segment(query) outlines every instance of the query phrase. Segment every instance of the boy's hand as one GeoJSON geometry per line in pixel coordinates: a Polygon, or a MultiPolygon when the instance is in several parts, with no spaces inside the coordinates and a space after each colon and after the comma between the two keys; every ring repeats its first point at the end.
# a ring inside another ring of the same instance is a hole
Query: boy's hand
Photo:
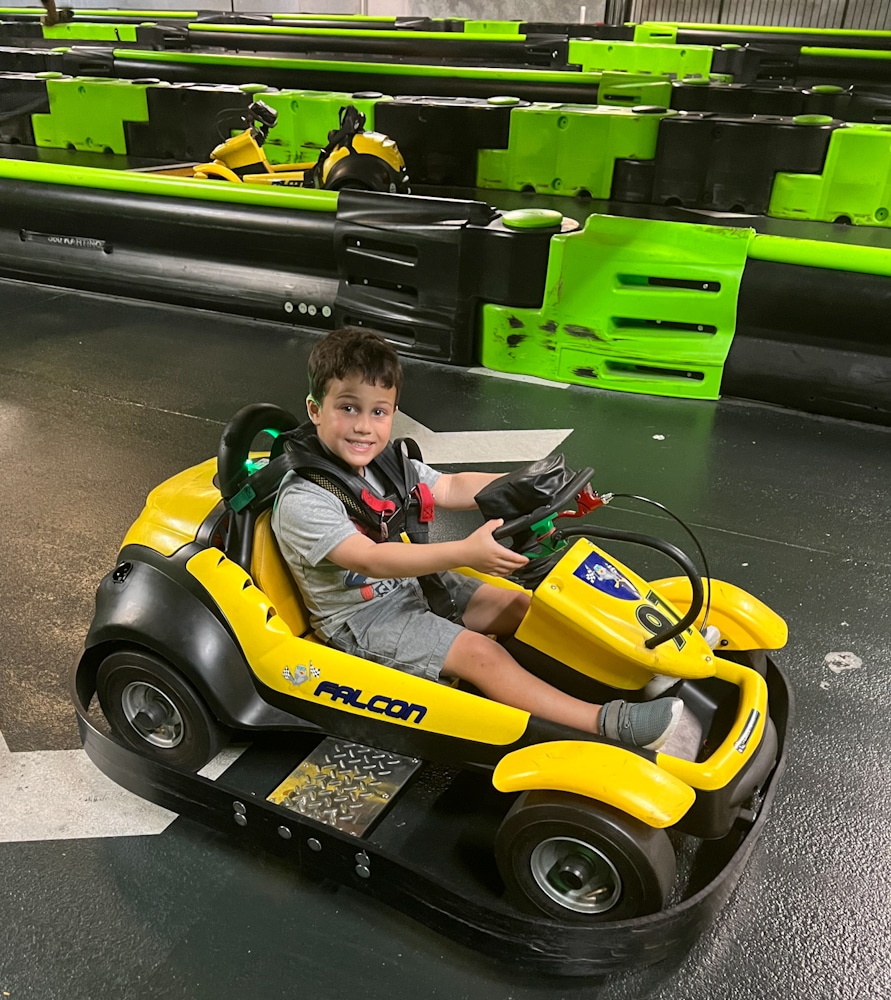
{"type": "Polygon", "coordinates": [[[506,576],[528,563],[528,558],[507,548],[493,538],[493,532],[504,524],[503,519],[494,519],[488,521],[465,539],[468,557],[466,561],[466,565],[480,572],[496,576],[506,576]]]}

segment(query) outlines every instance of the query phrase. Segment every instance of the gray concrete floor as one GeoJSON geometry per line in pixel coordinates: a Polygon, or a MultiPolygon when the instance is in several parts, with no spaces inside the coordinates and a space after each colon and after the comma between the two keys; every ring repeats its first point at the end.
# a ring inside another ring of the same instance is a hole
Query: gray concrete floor
{"type": "MultiPolygon", "coordinates": [[[[891,968],[891,835],[888,576],[891,565],[891,431],[726,400],[718,403],[666,400],[530,384],[409,362],[403,410],[435,431],[573,428],[561,447],[570,465],[592,464],[600,490],[638,492],[662,501],[695,527],[715,573],[758,594],[787,618],[792,638],[777,659],[790,676],[798,700],[788,768],[768,825],[727,909],[691,952],[671,967],[603,981],[535,979],[488,961],[362,896],[315,885],[272,858],[237,849],[222,836],[180,819],[154,833],[136,816],[129,836],[90,835],[89,809],[103,793],[82,795],[83,829],[69,787],[79,744],[66,679],[90,619],[94,586],[114,561],[120,540],[152,486],[179,469],[214,454],[223,423],[245,402],[264,399],[297,408],[305,390],[302,374],[310,339],[283,327],[0,280],[0,504],[7,538],[0,557],[0,598],[5,609],[0,669],[0,776],[4,813],[0,821],[0,994],[19,1000],[286,997],[439,997],[496,1000],[572,998],[705,1000],[746,995],[772,1000],[841,1000],[885,997],[891,968]],[[842,652],[861,665],[835,673],[842,652]]],[[[613,521],[673,537],[668,521],[610,510],[613,521]]],[[[455,533],[469,525],[456,517],[443,530],[455,533]]]]}

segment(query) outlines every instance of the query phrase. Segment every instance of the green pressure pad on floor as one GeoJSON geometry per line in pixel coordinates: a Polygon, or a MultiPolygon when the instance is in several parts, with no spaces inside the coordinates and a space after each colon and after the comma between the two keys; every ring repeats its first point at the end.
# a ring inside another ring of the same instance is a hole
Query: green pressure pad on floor
{"type": "Polygon", "coordinates": [[[558,234],[552,238],[542,307],[535,309],[486,304],[482,311],[482,362],[494,370],[625,391],[711,400],[719,397],[722,372],[735,329],[738,293],[752,229],[592,215],[583,230],[558,234]]]}

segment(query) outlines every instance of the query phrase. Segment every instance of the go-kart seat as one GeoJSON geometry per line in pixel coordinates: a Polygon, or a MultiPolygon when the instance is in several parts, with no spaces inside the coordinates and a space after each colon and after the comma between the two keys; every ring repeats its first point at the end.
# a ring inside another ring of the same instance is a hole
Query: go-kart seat
{"type": "Polygon", "coordinates": [[[258,518],[255,526],[251,562],[251,576],[256,584],[270,600],[277,614],[288,626],[295,636],[313,638],[308,613],[287,564],[280,551],[271,526],[271,510],[266,510],[258,518]]]}

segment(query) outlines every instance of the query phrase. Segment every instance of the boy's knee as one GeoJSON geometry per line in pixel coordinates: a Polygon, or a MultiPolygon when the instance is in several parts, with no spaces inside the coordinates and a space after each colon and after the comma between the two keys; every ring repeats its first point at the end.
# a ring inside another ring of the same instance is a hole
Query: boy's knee
{"type": "Polygon", "coordinates": [[[507,655],[500,645],[485,635],[466,629],[453,642],[443,664],[442,674],[474,682],[479,678],[480,674],[491,668],[497,661],[500,656],[507,655]]]}

